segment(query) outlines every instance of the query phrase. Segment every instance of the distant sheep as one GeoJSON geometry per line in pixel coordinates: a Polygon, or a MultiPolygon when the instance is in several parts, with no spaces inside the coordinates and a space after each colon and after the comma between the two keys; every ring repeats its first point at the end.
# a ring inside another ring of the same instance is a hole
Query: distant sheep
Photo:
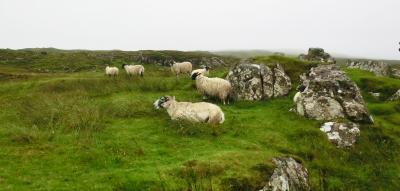
{"type": "Polygon", "coordinates": [[[172,120],[188,120],[194,122],[198,122],[214,124],[221,124],[225,121],[224,114],[218,105],[205,102],[190,103],[192,102],[176,102],[175,97],[167,96],[163,96],[155,101],[154,105],[156,109],[165,108],[172,120]]]}
{"type": "Polygon", "coordinates": [[[229,105],[228,95],[229,96],[230,95],[232,88],[231,83],[228,81],[224,79],[220,78],[210,78],[205,76],[198,72],[196,73],[195,73],[191,76],[193,80],[196,80],[196,86],[198,91],[204,96],[218,97],[218,98],[223,102],[224,106],[227,100],[229,105]]]}
{"type": "Polygon", "coordinates": [[[107,66],[105,70],[106,74],[106,75],[111,76],[118,76],[119,72],[119,69],[117,67],[113,67],[107,66]]]}
{"type": "Polygon", "coordinates": [[[144,67],[141,65],[133,65],[123,64],[122,67],[123,68],[125,69],[127,74],[130,76],[132,76],[139,75],[143,77],[144,73],[144,67]]]}
{"type": "Polygon", "coordinates": [[[210,67],[208,66],[203,67],[205,68],[193,70],[191,74],[192,75],[195,73],[200,73],[205,76],[208,76],[209,74],[210,67]]]}
{"type": "Polygon", "coordinates": [[[181,63],[173,62],[175,63],[171,65],[171,70],[174,74],[178,76],[180,74],[190,74],[192,70],[192,64],[189,62],[179,62],[181,63]]]}

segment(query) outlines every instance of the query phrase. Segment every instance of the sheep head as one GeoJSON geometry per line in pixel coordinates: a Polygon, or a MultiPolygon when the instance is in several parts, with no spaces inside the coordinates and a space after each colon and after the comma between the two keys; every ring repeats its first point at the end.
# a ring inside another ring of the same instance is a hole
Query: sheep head
{"type": "Polygon", "coordinates": [[[168,108],[170,105],[172,103],[170,102],[175,100],[175,97],[167,96],[163,96],[161,97],[153,103],[154,107],[157,109],[164,108],[168,108]]]}
{"type": "Polygon", "coordinates": [[[128,65],[129,64],[122,64],[122,68],[126,68],[124,67],[128,65]]]}
{"type": "Polygon", "coordinates": [[[202,74],[200,72],[196,72],[194,73],[193,73],[191,77],[193,79],[191,80],[196,80],[196,78],[200,75],[202,74]]]}

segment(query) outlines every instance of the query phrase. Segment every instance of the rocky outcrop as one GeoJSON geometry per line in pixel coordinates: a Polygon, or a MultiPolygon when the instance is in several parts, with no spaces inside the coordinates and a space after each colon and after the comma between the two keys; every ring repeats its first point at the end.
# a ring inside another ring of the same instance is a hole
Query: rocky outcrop
{"type": "Polygon", "coordinates": [[[327,134],[329,140],[339,148],[344,148],[351,147],[356,141],[360,134],[360,132],[359,125],[350,122],[348,123],[327,122],[326,122],[321,126],[320,130],[325,133],[327,134]]]}
{"type": "Polygon", "coordinates": [[[347,118],[350,120],[357,122],[372,122],[372,120],[368,113],[368,112],[359,89],[356,84],[347,77],[343,71],[340,71],[338,67],[334,65],[322,65],[311,69],[309,73],[301,75],[303,90],[296,100],[296,111],[301,115],[310,118],[320,120],[331,120],[341,118],[347,118]]]}
{"type": "Polygon", "coordinates": [[[400,89],[388,99],[391,101],[393,101],[400,100],[400,89]]]}
{"type": "Polygon", "coordinates": [[[321,62],[332,63],[336,63],[335,59],[329,54],[324,51],[324,49],[320,48],[309,48],[308,53],[309,54],[301,54],[298,58],[301,60],[312,61],[321,62]]]}
{"type": "Polygon", "coordinates": [[[391,73],[392,77],[399,78],[400,78],[400,69],[399,68],[391,67],[391,73]]]}
{"type": "Polygon", "coordinates": [[[391,72],[389,65],[387,63],[375,61],[351,61],[351,60],[347,62],[347,67],[350,68],[354,68],[369,71],[374,73],[375,75],[380,76],[389,76],[391,72]]]}
{"type": "Polygon", "coordinates": [[[232,93],[232,97],[236,100],[259,100],[283,96],[287,95],[292,87],[290,78],[285,73],[282,67],[278,64],[271,68],[265,65],[253,64],[239,64],[230,71],[227,76],[226,79],[231,82],[233,89],[232,93]]]}
{"type": "Polygon", "coordinates": [[[276,166],[272,175],[268,183],[261,191],[307,191],[311,190],[308,179],[308,172],[306,168],[305,168],[299,163],[289,156],[285,158],[274,158],[273,161],[276,166]]]}

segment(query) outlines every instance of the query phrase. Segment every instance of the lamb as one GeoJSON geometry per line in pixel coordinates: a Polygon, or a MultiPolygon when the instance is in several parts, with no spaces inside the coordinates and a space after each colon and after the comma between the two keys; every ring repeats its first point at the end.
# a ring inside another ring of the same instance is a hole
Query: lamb
{"type": "Polygon", "coordinates": [[[208,76],[209,74],[210,67],[209,66],[205,66],[205,67],[201,69],[197,69],[192,71],[191,75],[193,75],[193,74],[198,72],[205,76],[208,76]]]}
{"type": "Polygon", "coordinates": [[[105,73],[106,71],[106,75],[111,76],[118,76],[119,72],[119,69],[116,67],[114,67],[106,66],[105,73]]]}
{"type": "Polygon", "coordinates": [[[154,102],[154,106],[156,109],[165,108],[172,120],[188,120],[188,121],[205,123],[214,124],[222,124],[225,119],[224,114],[219,106],[210,103],[204,102],[190,103],[192,102],[179,102],[175,100],[175,97],[167,96],[163,96],[154,102]]]}
{"type": "Polygon", "coordinates": [[[126,72],[129,76],[140,75],[142,78],[144,74],[144,67],[141,65],[133,65],[123,64],[122,67],[123,68],[127,71],[126,72]]]}
{"type": "Polygon", "coordinates": [[[196,80],[196,86],[199,92],[205,96],[217,97],[223,102],[224,106],[227,100],[229,105],[228,95],[229,96],[232,90],[232,87],[230,82],[224,79],[220,78],[210,78],[205,76],[198,72],[192,75],[192,80],[196,80]]]}
{"type": "Polygon", "coordinates": [[[182,62],[178,63],[174,62],[175,63],[171,65],[171,71],[177,76],[182,73],[185,74],[185,73],[190,74],[192,70],[192,64],[189,62],[182,62]]]}

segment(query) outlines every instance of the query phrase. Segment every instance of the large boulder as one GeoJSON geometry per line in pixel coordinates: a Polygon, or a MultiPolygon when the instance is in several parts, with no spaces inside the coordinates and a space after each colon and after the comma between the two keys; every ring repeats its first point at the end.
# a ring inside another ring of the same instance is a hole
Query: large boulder
{"type": "Polygon", "coordinates": [[[311,190],[308,179],[308,172],[306,168],[305,168],[299,163],[289,156],[284,158],[274,158],[273,161],[276,166],[272,175],[268,183],[261,191],[307,191],[311,190]]]}
{"type": "Polygon", "coordinates": [[[350,68],[355,68],[372,72],[376,75],[379,76],[389,76],[391,72],[390,68],[388,64],[383,62],[374,61],[368,60],[370,61],[354,61],[350,60],[348,61],[347,62],[347,67],[350,68]]]}
{"type": "Polygon", "coordinates": [[[309,54],[300,54],[298,58],[301,60],[312,61],[321,62],[334,63],[336,62],[334,58],[329,54],[324,51],[324,49],[320,48],[309,48],[308,53],[309,54]]]}
{"type": "Polygon", "coordinates": [[[303,90],[296,99],[296,109],[299,114],[306,117],[319,120],[331,120],[341,118],[347,118],[356,122],[373,122],[369,115],[358,86],[348,78],[343,71],[340,71],[338,67],[334,65],[322,65],[311,69],[309,73],[301,75],[303,90]]]}
{"type": "Polygon", "coordinates": [[[320,130],[325,133],[327,134],[329,140],[339,148],[344,148],[351,147],[356,141],[360,134],[360,132],[359,125],[350,122],[348,123],[329,122],[325,122],[321,127],[320,130]]]}
{"type": "Polygon", "coordinates": [[[292,86],[291,81],[288,75],[286,75],[282,67],[278,64],[272,68],[272,69],[265,65],[253,64],[239,64],[232,69],[227,75],[226,79],[231,82],[233,88],[232,95],[235,100],[257,100],[268,99],[268,98],[284,96],[288,94],[292,86]]]}

